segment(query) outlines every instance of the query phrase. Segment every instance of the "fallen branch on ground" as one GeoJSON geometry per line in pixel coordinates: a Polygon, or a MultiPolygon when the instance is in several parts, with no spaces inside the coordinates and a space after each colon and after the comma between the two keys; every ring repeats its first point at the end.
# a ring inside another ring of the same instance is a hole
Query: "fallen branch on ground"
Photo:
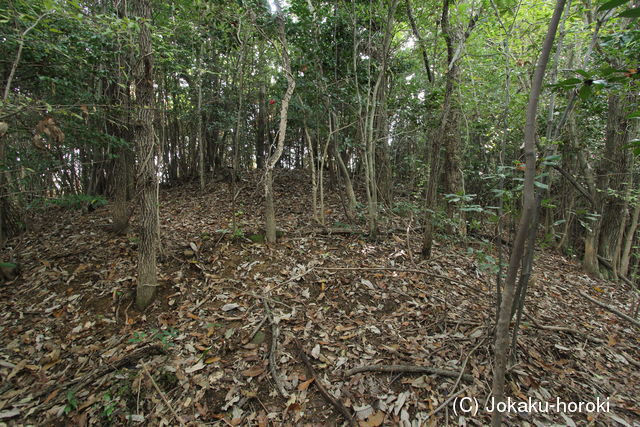
{"type": "Polygon", "coordinates": [[[278,392],[283,398],[288,398],[289,394],[284,387],[277,371],[277,348],[280,331],[273,318],[271,310],[266,299],[263,299],[266,313],[271,324],[272,330],[271,342],[268,360],[269,360],[269,370],[276,386],[278,392]]]}
{"type": "MultiPolygon", "coordinates": [[[[410,373],[420,373],[433,374],[445,377],[454,378],[459,378],[460,372],[422,366],[410,365],[369,365],[354,368],[346,372],[345,375],[350,376],[358,373],[367,372],[410,373]]],[[[473,376],[464,373],[461,378],[467,381],[473,381],[473,376]]]]}
{"type": "Polygon", "coordinates": [[[470,386],[465,386],[464,388],[448,397],[442,404],[428,414],[427,415],[425,419],[428,419],[434,415],[447,405],[449,404],[451,400],[452,400],[464,392],[470,386]]]}
{"type": "Polygon", "coordinates": [[[307,370],[308,376],[314,379],[313,383],[325,399],[341,413],[351,426],[357,426],[357,424],[351,415],[349,411],[342,402],[333,397],[326,389],[315,372],[311,363],[303,348],[294,336],[293,341],[307,370]]]}
{"type": "Polygon", "coordinates": [[[251,334],[246,338],[243,340],[243,344],[248,344],[255,336],[260,330],[264,324],[268,319],[268,316],[265,316],[258,324],[253,330],[251,334]]]}
{"type": "Polygon", "coordinates": [[[152,384],[156,390],[159,394],[161,398],[170,411],[174,417],[179,423],[182,426],[186,425],[179,417],[172,405],[170,403],[149,372],[144,362],[141,362],[142,367],[147,376],[151,380],[152,384]]]}
{"type": "Polygon", "coordinates": [[[532,321],[533,326],[537,329],[553,331],[562,332],[566,332],[570,334],[578,335],[583,337],[587,340],[599,344],[604,344],[606,341],[598,338],[592,337],[587,334],[577,330],[575,328],[555,326],[549,325],[542,325],[534,318],[529,314],[525,312],[524,315],[532,321]]]}
{"type": "Polygon", "coordinates": [[[623,319],[624,319],[636,326],[640,328],[640,322],[625,314],[608,305],[597,300],[593,298],[581,291],[580,290],[580,295],[589,300],[595,304],[601,307],[623,319]]]}
{"type": "MultiPolygon", "coordinates": [[[[454,384],[451,389],[451,393],[456,389],[463,375],[471,355],[485,342],[487,338],[485,338],[487,337],[483,338],[476,344],[472,350],[468,352],[463,363],[459,374],[454,384]]],[[[452,395],[456,397],[457,394],[452,395]]],[[[464,391],[465,387],[462,391],[464,391]]]]}

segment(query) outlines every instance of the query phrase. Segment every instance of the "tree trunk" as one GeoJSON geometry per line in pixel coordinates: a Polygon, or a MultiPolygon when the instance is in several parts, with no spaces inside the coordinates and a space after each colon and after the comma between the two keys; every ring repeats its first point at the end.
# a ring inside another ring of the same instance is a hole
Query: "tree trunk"
{"type": "MultiPolygon", "coordinates": [[[[457,62],[454,62],[446,76],[446,90],[445,97],[449,105],[449,113],[444,119],[442,139],[445,151],[443,168],[444,174],[444,192],[447,194],[462,194],[464,190],[460,156],[461,146],[460,126],[461,110],[458,89],[459,67],[457,62]]],[[[453,220],[455,225],[448,231],[464,236],[466,233],[466,224],[464,216],[464,212],[460,210],[460,206],[455,203],[446,203],[446,210],[449,218],[453,220]]],[[[450,50],[450,56],[449,61],[454,61],[453,46],[450,50]]],[[[452,38],[451,34],[447,38],[452,38]]]]}
{"type": "Polygon", "coordinates": [[[632,215],[631,223],[627,231],[624,242],[624,246],[621,257],[619,270],[621,275],[627,277],[628,275],[630,261],[631,255],[631,250],[634,239],[635,234],[637,229],[640,215],[640,203],[637,203],[634,208],[632,215]]]}
{"type": "MultiPolygon", "coordinates": [[[[550,23],[534,75],[526,115],[526,122],[524,130],[524,146],[526,167],[523,194],[524,204],[518,230],[513,245],[508,267],[496,330],[496,337],[494,347],[494,373],[492,389],[493,399],[496,404],[504,401],[505,376],[507,367],[509,336],[509,330],[515,293],[515,286],[519,267],[521,263],[525,245],[530,234],[530,224],[536,205],[534,186],[536,155],[536,148],[535,144],[537,111],[544,75],[560,19],[564,8],[565,0],[557,0],[553,16],[550,23]]],[[[492,425],[496,427],[501,426],[502,413],[494,411],[492,415],[492,425]]]]}
{"type": "Polygon", "coordinates": [[[613,94],[609,97],[606,139],[604,155],[599,167],[599,188],[602,195],[600,230],[597,251],[600,256],[611,261],[614,268],[612,273],[615,279],[616,273],[617,261],[615,257],[617,242],[622,238],[620,234],[625,206],[624,194],[626,193],[630,178],[631,152],[624,147],[629,141],[633,132],[631,120],[625,117],[629,114],[626,110],[632,101],[630,97],[613,94]]]}
{"type": "Polygon", "coordinates": [[[338,150],[338,146],[337,141],[334,145],[334,156],[335,158],[343,178],[348,202],[347,211],[347,217],[351,220],[355,219],[354,218],[357,202],[357,201],[353,187],[353,184],[350,176],[349,171],[346,166],[341,154],[338,150]]]}
{"type": "MultiPolygon", "coordinates": [[[[432,150],[429,180],[426,196],[425,225],[421,252],[424,259],[430,258],[433,243],[434,219],[433,214],[436,209],[437,184],[440,179],[440,151],[443,144],[445,149],[445,157],[444,161],[445,171],[445,191],[456,194],[463,192],[463,177],[460,163],[460,147],[461,143],[459,125],[461,110],[458,94],[457,85],[459,70],[459,53],[479,18],[478,14],[471,16],[466,31],[460,38],[455,36],[449,22],[449,6],[450,0],[444,0],[442,9],[441,24],[447,48],[447,64],[445,94],[438,136],[432,145],[432,150]]],[[[451,217],[458,217],[455,231],[461,235],[466,235],[466,223],[462,212],[453,204],[447,204],[447,211],[451,217]]]]}
{"type": "Polygon", "coordinates": [[[135,100],[137,111],[135,126],[135,135],[138,160],[137,182],[140,200],[140,233],[136,305],[141,309],[146,308],[154,299],[157,289],[156,264],[156,256],[158,244],[158,214],[157,177],[155,165],[155,159],[156,151],[153,124],[153,63],[150,26],[152,17],[150,0],[134,0],[134,6],[135,14],[140,24],[139,43],[139,50],[140,58],[134,71],[136,81],[135,100]]]}
{"type": "Polygon", "coordinates": [[[203,136],[202,104],[202,71],[203,41],[201,45],[197,61],[198,65],[196,84],[197,96],[197,128],[198,150],[198,171],[200,191],[204,191],[205,185],[205,169],[204,165],[205,143],[203,136]]]}
{"type": "Polygon", "coordinates": [[[284,147],[284,143],[286,134],[289,104],[295,88],[296,84],[292,73],[286,38],[284,18],[281,8],[279,0],[274,0],[277,11],[278,30],[280,42],[282,49],[282,58],[284,70],[287,81],[287,88],[283,97],[280,112],[280,120],[277,145],[274,152],[270,154],[266,164],[264,185],[265,193],[265,239],[267,243],[276,243],[276,225],[274,204],[273,183],[273,170],[281,157],[284,147]]]}
{"type": "Polygon", "coordinates": [[[313,143],[305,119],[304,122],[304,131],[305,139],[307,143],[309,154],[309,162],[311,173],[312,197],[312,216],[314,221],[319,223],[318,211],[317,207],[318,203],[317,202],[318,198],[317,194],[318,190],[317,180],[316,163],[314,153],[313,143]]]}
{"type": "Polygon", "coordinates": [[[267,112],[266,99],[266,89],[265,84],[263,81],[260,86],[258,107],[259,109],[257,117],[257,127],[255,148],[256,150],[256,165],[259,170],[263,169],[265,164],[266,127],[266,116],[267,112]]]}

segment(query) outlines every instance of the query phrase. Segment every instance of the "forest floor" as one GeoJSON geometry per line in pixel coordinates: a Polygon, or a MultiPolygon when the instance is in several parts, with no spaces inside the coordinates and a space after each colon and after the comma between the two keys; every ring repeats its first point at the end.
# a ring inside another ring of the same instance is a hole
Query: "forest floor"
{"type": "MultiPolygon", "coordinates": [[[[308,180],[301,174],[281,173],[276,182],[278,224],[284,233],[277,244],[270,246],[227,233],[234,215],[246,235],[260,231],[262,220],[262,190],[252,177],[243,182],[234,213],[227,184],[213,184],[202,194],[193,184],[161,190],[161,230],[165,256],[158,266],[160,282],[158,300],[143,314],[133,306],[137,256],[135,230],[118,236],[107,231],[108,207],[87,213],[52,208],[33,219],[34,229],[8,243],[23,271],[16,280],[0,284],[0,424],[17,425],[339,425],[345,423],[340,404],[360,426],[401,425],[488,424],[490,416],[482,406],[490,394],[494,308],[494,276],[481,257],[491,251],[485,243],[470,238],[465,242],[438,237],[431,261],[420,261],[418,232],[407,233],[409,218],[394,217],[386,227],[397,231],[372,242],[358,232],[328,234],[311,224],[308,180]],[[481,407],[475,415],[453,411],[454,396],[476,398],[481,407]],[[394,365],[423,366],[422,372],[406,372],[394,365]],[[349,371],[369,365],[389,372],[349,371]],[[319,389],[326,389],[338,404],[332,405],[319,389]]],[[[517,401],[609,402],[609,413],[561,413],[550,407],[549,413],[511,412],[505,421],[515,425],[640,425],[640,352],[637,327],[582,297],[581,291],[628,314],[636,298],[627,285],[595,279],[581,272],[576,262],[549,251],[539,251],[535,262],[536,280],[529,292],[517,347],[517,362],[508,375],[507,394],[517,401]]],[[[327,223],[335,227],[346,223],[337,197],[330,196],[327,223]]]]}

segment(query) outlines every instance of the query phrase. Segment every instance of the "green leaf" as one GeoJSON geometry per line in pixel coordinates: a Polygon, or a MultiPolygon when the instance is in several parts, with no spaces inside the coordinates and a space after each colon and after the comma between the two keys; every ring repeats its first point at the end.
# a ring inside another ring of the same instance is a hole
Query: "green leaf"
{"type": "Polygon", "coordinates": [[[536,181],[534,181],[534,185],[539,188],[544,189],[548,189],[549,187],[549,186],[543,183],[536,181]]]}
{"type": "Polygon", "coordinates": [[[588,72],[584,70],[578,69],[579,70],[575,70],[575,72],[586,78],[590,78],[591,76],[592,75],[588,72]]]}
{"type": "Polygon", "coordinates": [[[586,100],[587,99],[591,96],[592,92],[592,90],[591,86],[585,85],[584,85],[580,88],[579,93],[579,95],[582,100],[586,100]]]}
{"type": "Polygon", "coordinates": [[[634,112],[627,116],[626,117],[627,119],[638,118],[640,117],[640,110],[634,112]]]}
{"type": "Polygon", "coordinates": [[[603,11],[612,9],[616,7],[624,4],[628,2],[630,0],[611,0],[601,5],[598,9],[598,11],[603,11]]]}
{"type": "Polygon", "coordinates": [[[636,18],[640,17],[640,7],[635,7],[637,8],[628,9],[619,14],[618,17],[636,18]]]}

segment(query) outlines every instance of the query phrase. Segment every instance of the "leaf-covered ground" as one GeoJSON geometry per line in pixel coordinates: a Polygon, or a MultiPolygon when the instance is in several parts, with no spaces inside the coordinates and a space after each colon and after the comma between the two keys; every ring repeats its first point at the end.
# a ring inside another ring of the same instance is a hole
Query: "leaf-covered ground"
{"type": "MultiPolygon", "coordinates": [[[[164,256],[159,264],[159,299],[143,314],[132,305],[137,258],[135,229],[122,236],[108,232],[109,211],[106,207],[90,213],[50,209],[34,221],[34,229],[9,243],[3,261],[13,253],[23,269],[18,279],[0,285],[3,308],[0,318],[0,423],[11,425],[341,425],[347,421],[320,391],[321,385],[361,426],[398,425],[488,424],[490,417],[482,408],[475,415],[454,411],[454,398],[476,398],[481,406],[490,395],[495,278],[485,257],[490,247],[479,241],[457,242],[440,237],[431,260],[423,263],[418,256],[420,238],[407,217],[393,217],[385,227],[396,231],[372,242],[358,232],[332,234],[311,225],[307,178],[291,173],[277,176],[278,220],[283,232],[278,245],[269,246],[246,238],[261,232],[261,193],[252,177],[243,182],[234,213],[227,184],[214,184],[203,195],[189,185],[161,191],[161,224],[164,256]],[[349,372],[362,366],[374,366],[391,372],[349,372]],[[244,235],[227,233],[234,215],[244,235]],[[424,372],[400,372],[396,365],[425,367],[424,372]],[[301,348],[316,376],[304,365],[301,348]]],[[[640,359],[636,327],[582,297],[580,291],[629,314],[636,297],[626,285],[597,280],[582,273],[574,261],[542,250],[536,255],[536,279],[528,295],[526,312],[517,346],[517,360],[508,376],[507,392],[515,401],[592,402],[609,398],[609,413],[510,413],[505,421],[517,425],[586,425],[639,425],[640,359]]],[[[337,197],[329,196],[328,225],[346,224],[337,197]]]]}

